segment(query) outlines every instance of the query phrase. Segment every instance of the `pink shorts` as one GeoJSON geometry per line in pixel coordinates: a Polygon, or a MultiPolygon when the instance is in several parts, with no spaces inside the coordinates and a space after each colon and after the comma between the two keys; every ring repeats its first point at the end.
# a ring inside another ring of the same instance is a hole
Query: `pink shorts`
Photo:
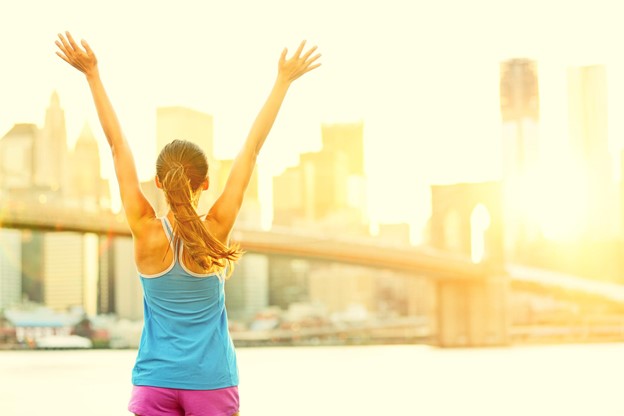
{"type": "Polygon", "coordinates": [[[237,413],[239,409],[239,401],[238,390],[237,386],[213,390],[189,390],[144,386],[134,386],[128,408],[130,412],[142,416],[231,416],[237,413]]]}

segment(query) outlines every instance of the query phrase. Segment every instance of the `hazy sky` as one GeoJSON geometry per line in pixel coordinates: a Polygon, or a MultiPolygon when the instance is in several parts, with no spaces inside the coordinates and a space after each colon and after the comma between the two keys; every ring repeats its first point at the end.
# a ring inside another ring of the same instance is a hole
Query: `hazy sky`
{"type": "Polygon", "coordinates": [[[245,1],[105,1],[7,1],[0,3],[2,51],[0,62],[0,136],[16,122],[42,123],[51,92],[57,89],[65,112],[70,146],[75,141],[85,121],[89,121],[103,152],[103,175],[111,177],[111,165],[84,77],[54,55],[56,32],[67,30],[89,42],[99,59],[102,76],[126,134],[136,152],[141,178],[153,175],[156,106],[184,105],[212,114],[215,122],[215,155],[221,158],[233,158],[273,82],[279,53],[286,45],[292,52],[302,38],[320,47],[322,66],[294,83],[261,156],[261,172],[266,178],[295,163],[299,152],[317,150],[320,146],[320,123],[364,120],[366,156],[372,220],[412,222],[420,226],[428,211],[427,186],[431,183],[498,179],[500,167],[499,62],[512,57],[529,57],[539,61],[543,151],[551,159],[566,148],[566,66],[584,64],[607,64],[610,107],[610,141],[615,156],[624,143],[621,116],[624,105],[624,27],[619,16],[619,1],[476,0],[430,1],[245,1]]]}

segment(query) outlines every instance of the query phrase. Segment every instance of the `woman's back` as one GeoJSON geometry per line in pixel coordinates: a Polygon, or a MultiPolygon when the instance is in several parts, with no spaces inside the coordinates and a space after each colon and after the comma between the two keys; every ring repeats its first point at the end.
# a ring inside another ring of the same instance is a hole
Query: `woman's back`
{"type": "Polygon", "coordinates": [[[279,60],[277,77],[266,101],[258,114],[240,151],[233,162],[224,189],[212,206],[205,221],[200,218],[196,210],[200,193],[209,188],[208,163],[205,153],[195,144],[182,140],[174,140],[162,149],[156,161],[155,185],[163,190],[175,227],[175,236],[170,221],[157,219],[155,211],[143,193],[132,153],[100,78],[96,56],[85,40],[81,41],[81,48],[67,31],[65,36],[59,34],[57,55],[85,75],[112,155],[124,212],[134,240],[135,258],[144,290],[144,327],[137,359],[133,372],[133,391],[128,410],[138,415],[174,415],[192,414],[207,416],[238,414],[238,376],[234,348],[228,331],[224,289],[225,272],[231,273],[234,264],[243,253],[237,244],[229,244],[229,236],[240,209],[260,151],[292,82],[321,64],[315,62],[321,54],[312,55],[316,47],[304,52],[305,40],[301,43],[292,57],[287,59],[287,48],[283,50],[279,60]],[[194,271],[212,272],[218,270],[221,274],[199,274],[194,271]]]}
{"type": "MultiPolygon", "coordinates": [[[[192,271],[181,261],[182,245],[178,243],[178,247],[171,246],[173,260],[167,269],[155,275],[140,274],[144,292],[144,317],[145,323],[136,364],[133,370],[133,384],[186,389],[207,390],[238,385],[238,375],[234,348],[228,331],[227,316],[225,305],[224,282],[225,273],[198,274],[192,271]]],[[[172,227],[167,218],[162,218],[163,232],[169,240],[173,241],[172,227]]]]}

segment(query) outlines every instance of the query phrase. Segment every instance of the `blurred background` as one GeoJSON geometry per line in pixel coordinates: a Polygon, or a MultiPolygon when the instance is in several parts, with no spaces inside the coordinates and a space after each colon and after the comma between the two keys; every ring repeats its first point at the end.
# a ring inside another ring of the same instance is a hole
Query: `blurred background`
{"type": "MultiPolygon", "coordinates": [[[[336,366],[345,350],[357,355],[359,345],[375,346],[361,363],[370,363],[379,354],[393,356],[395,367],[439,356],[449,346],[459,368],[490,351],[518,358],[516,347],[525,346],[542,364],[552,359],[553,345],[582,344],[572,359],[582,361],[598,354],[599,343],[614,343],[607,356],[614,357],[624,349],[624,190],[621,159],[624,142],[624,59],[619,42],[624,36],[616,1],[551,1],[329,2],[301,3],[273,0],[261,2],[119,2],[95,3],[61,0],[54,2],[4,2],[0,7],[3,62],[0,79],[0,344],[0,358],[22,370],[24,387],[53,361],[69,363],[90,351],[122,372],[109,375],[110,384],[128,372],[140,338],[143,314],[142,294],[109,153],[84,76],[54,55],[56,34],[66,30],[88,41],[98,57],[100,72],[136,158],[144,192],[161,215],[167,211],[163,195],[153,184],[155,156],[172,139],[192,140],[206,150],[210,163],[210,188],[201,199],[200,212],[206,212],[223,187],[233,160],[274,81],[279,55],[285,46],[292,53],[303,38],[320,49],[322,66],[294,82],[263,150],[232,237],[247,251],[225,288],[230,330],[243,362],[263,352],[276,360],[272,371],[287,371],[291,365],[280,347],[295,347],[298,362],[330,350],[336,366]],[[39,351],[36,361],[22,351],[39,351]],[[69,349],[50,355],[41,349],[69,349]]],[[[606,396],[602,414],[615,409],[616,395],[606,396]]],[[[504,405],[494,400],[491,414],[513,414],[504,405]]],[[[409,414],[428,409],[403,398],[409,414]]],[[[430,414],[457,414],[439,404],[430,414]]],[[[5,390],[20,383],[2,374],[5,390]]],[[[27,393],[13,388],[13,401],[27,393]]],[[[472,375],[497,364],[486,362],[472,375]]],[[[249,408],[263,414],[253,398],[249,408]]],[[[69,385],[80,377],[68,374],[69,385]]]]}

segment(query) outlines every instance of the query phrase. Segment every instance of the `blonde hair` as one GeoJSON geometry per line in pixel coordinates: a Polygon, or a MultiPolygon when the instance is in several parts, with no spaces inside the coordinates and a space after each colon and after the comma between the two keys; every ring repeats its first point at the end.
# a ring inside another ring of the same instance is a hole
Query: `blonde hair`
{"type": "Polygon", "coordinates": [[[180,140],[175,140],[165,146],[159,155],[156,164],[156,172],[170,208],[175,218],[173,244],[175,248],[181,240],[185,250],[190,256],[194,262],[206,271],[215,269],[222,270],[228,269],[226,279],[231,276],[235,263],[241,256],[243,252],[238,244],[225,245],[210,233],[197,213],[196,208],[201,192],[199,188],[208,176],[208,164],[205,154],[198,146],[191,142],[180,140]]]}

